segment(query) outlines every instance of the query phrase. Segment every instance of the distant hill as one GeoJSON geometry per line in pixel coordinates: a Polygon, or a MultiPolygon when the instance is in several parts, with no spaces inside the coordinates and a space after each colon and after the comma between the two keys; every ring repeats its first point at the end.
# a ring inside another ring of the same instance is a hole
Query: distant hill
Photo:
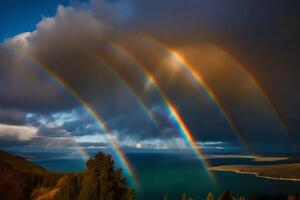
{"type": "Polygon", "coordinates": [[[0,170],[9,168],[12,169],[17,170],[20,172],[27,172],[42,173],[47,173],[47,170],[40,166],[34,163],[28,161],[24,158],[20,156],[16,156],[1,150],[0,151],[0,170]]]}
{"type": "Polygon", "coordinates": [[[89,159],[86,164],[87,168],[84,172],[76,174],[74,173],[66,173],[66,174],[50,172],[36,164],[33,163],[19,156],[16,156],[0,150],[0,199],[7,200],[91,200],[105,199],[114,200],[131,200],[135,199],[134,191],[127,188],[126,179],[122,177],[122,169],[114,170],[114,162],[111,157],[111,156],[100,153],[97,154],[94,159],[89,159]]]}

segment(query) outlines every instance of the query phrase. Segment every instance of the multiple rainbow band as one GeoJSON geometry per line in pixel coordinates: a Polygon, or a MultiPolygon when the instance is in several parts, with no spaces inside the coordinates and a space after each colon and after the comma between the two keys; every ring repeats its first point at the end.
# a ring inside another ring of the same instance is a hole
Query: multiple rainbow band
{"type": "Polygon", "coordinates": [[[245,137],[239,129],[233,119],[226,110],[217,96],[213,91],[212,89],[206,82],[199,72],[197,72],[193,66],[187,61],[185,60],[183,56],[178,53],[177,51],[173,50],[165,44],[155,38],[149,36],[144,38],[147,39],[164,51],[168,52],[168,53],[176,59],[183,68],[187,74],[191,77],[194,82],[196,86],[200,87],[201,91],[205,91],[206,95],[217,108],[220,113],[227,122],[241,143],[244,147],[246,151],[250,152],[250,146],[245,138],[245,137]]]}
{"type": "MultiPolygon", "coordinates": [[[[246,151],[250,152],[250,146],[242,133],[232,118],[223,106],[217,96],[206,82],[202,76],[196,71],[192,65],[185,60],[183,56],[178,53],[177,51],[173,50],[165,44],[157,39],[148,35],[145,39],[149,40],[152,44],[156,44],[159,48],[167,52],[171,55],[183,66],[185,71],[191,76],[195,83],[195,84],[204,89],[207,95],[217,107],[220,112],[223,116],[243,145],[246,151]]],[[[288,134],[287,126],[285,122],[281,116],[279,109],[275,105],[269,96],[263,88],[257,81],[252,74],[248,71],[246,67],[244,66],[229,54],[223,49],[213,46],[216,49],[225,57],[231,59],[234,63],[238,63],[235,65],[242,75],[248,79],[252,84],[258,93],[264,98],[266,103],[269,107],[275,116],[281,126],[284,133],[288,134]]]]}
{"type": "Polygon", "coordinates": [[[158,131],[160,131],[159,123],[149,107],[144,102],[139,96],[136,91],[132,89],[128,82],[123,78],[121,76],[113,67],[106,62],[105,62],[103,58],[99,56],[97,56],[97,57],[102,65],[103,66],[115,77],[117,81],[119,81],[127,92],[136,100],[138,104],[141,108],[150,121],[151,121],[158,131]]]}
{"type": "Polygon", "coordinates": [[[171,102],[163,91],[159,86],[156,81],[154,77],[150,75],[145,66],[131,54],[130,54],[128,50],[123,47],[119,45],[114,44],[113,47],[115,51],[127,57],[132,63],[141,73],[141,74],[151,82],[153,88],[154,88],[161,98],[169,115],[171,116],[176,125],[177,129],[193,150],[197,156],[202,162],[207,170],[207,172],[211,178],[211,179],[215,181],[215,179],[212,173],[208,170],[209,164],[202,151],[200,146],[196,143],[191,132],[190,131],[182,118],[179,113],[172,104],[171,102]]]}
{"type": "MultiPolygon", "coordinates": [[[[75,100],[81,104],[94,120],[100,129],[105,133],[106,137],[111,144],[113,148],[115,154],[126,174],[132,179],[133,183],[137,186],[139,185],[139,181],[133,168],[127,158],[125,154],[122,150],[117,141],[114,137],[111,131],[106,125],[104,120],[89,102],[75,90],[63,80],[56,74],[50,70],[48,66],[44,64],[38,59],[31,55],[27,54],[24,52],[20,52],[22,56],[23,56],[29,60],[35,66],[42,70],[45,74],[49,75],[52,79],[54,81],[57,83],[67,92],[73,97],[75,98],[75,100]]],[[[79,145],[78,145],[85,157],[89,157],[88,153],[79,145]]]]}
{"type": "Polygon", "coordinates": [[[223,56],[230,59],[235,63],[237,63],[236,68],[240,71],[241,75],[242,75],[248,79],[259,93],[264,99],[266,103],[269,107],[275,116],[282,129],[285,134],[288,134],[288,130],[287,125],[275,103],[273,102],[271,98],[266,91],[262,86],[262,85],[258,83],[258,82],[248,69],[243,65],[235,58],[223,49],[214,45],[213,47],[219,51],[223,56]]]}
{"type": "MultiPolygon", "coordinates": [[[[108,140],[111,144],[115,154],[125,172],[132,180],[135,185],[138,186],[139,181],[134,170],[125,154],[122,150],[117,141],[103,119],[96,110],[89,102],[57,74],[51,71],[50,67],[32,55],[27,54],[20,50],[20,55],[29,60],[31,64],[36,67],[48,76],[57,84],[72,96],[79,103],[83,106],[86,111],[94,120],[98,126],[105,134],[108,140]]],[[[152,87],[160,97],[165,106],[165,109],[172,118],[177,129],[198,157],[208,169],[209,165],[201,149],[201,147],[194,138],[193,135],[175,107],[172,102],[161,88],[154,78],[143,64],[131,53],[125,48],[113,43],[109,43],[113,50],[117,53],[121,55],[134,66],[137,71],[150,83],[152,87]]],[[[223,106],[217,96],[198,71],[179,53],[160,41],[152,37],[144,37],[150,42],[169,54],[175,59],[186,73],[192,78],[194,85],[198,87],[200,92],[204,91],[206,95],[215,105],[246,149],[249,151],[249,146],[230,115],[223,106]]],[[[153,114],[150,109],[139,95],[121,75],[98,54],[97,57],[101,63],[124,87],[128,92],[137,102],[148,118],[152,121],[154,126],[160,131],[160,129],[158,121],[153,114]]],[[[215,47],[218,50],[222,53],[222,55],[229,58],[238,64],[238,68],[241,74],[249,79],[255,88],[265,100],[278,120],[284,132],[287,133],[287,126],[283,121],[279,111],[269,97],[250,72],[234,58],[228,54],[225,50],[215,47]]],[[[77,143],[73,141],[81,151],[86,160],[89,156],[88,152],[77,143]]],[[[212,173],[208,171],[209,175],[214,178],[212,173]]]]}

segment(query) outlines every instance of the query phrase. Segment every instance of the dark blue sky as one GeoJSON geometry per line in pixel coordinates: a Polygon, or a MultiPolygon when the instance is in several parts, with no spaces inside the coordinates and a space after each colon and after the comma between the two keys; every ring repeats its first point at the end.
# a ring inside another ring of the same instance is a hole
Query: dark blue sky
{"type": "Polygon", "coordinates": [[[1,41],[22,32],[32,31],[35,29],[37,22],[41,21],[42,17],[53,16],[55,15],[58,4],[65,5],[69,5],[69,0],[5,0],[1,1],[0,14],[0,22],[1,30],[0,35],[1,41]]]}

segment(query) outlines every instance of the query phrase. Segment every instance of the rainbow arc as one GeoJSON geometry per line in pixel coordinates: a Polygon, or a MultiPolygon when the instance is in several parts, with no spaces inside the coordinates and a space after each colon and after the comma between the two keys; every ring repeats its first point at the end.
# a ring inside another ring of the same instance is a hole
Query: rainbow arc
{"type": "Polygon", "coordinates": [[[178,61],[178,64],[182,66],[183,70],[191,77],[193,81],[195,86],[199,88],[201,93],[200,92],[201,95],[204,90],[205,94],[218,109],[219,112],[227,122],[236,135],[239,139],[239,140],[243,145],[248,152],[250,148],[243,135],[239,130],[238,126],[236,124],[233,119],[224,107],[211,87],[207,84],[205,80],[198,71],[196,71],[194,67],[184,58],[185,57],[175,50],[172,49],[165,44],[152,37],[148,36],[149,37],[144,38],[149,40],[161,49],[167,52],[174,58],[178,61]]]}
{"type": "MultiPolygon", "coordinates": [[[[24,58],[28,59],[32,65],[38,68],[37,70],[42,70],[43,73],[47,75],[56,83],[60,86],[73,97],[79,103],[81,104],[86,111],[94,120],[98,126],[98,128],[102,130],[106,136],[113,148],[112,148],[126,174],[132,179],[133,183],[137,186],[139,185],[139,180],[131,164],[122,149],[113,135],[111,131],[106,124],[104,119],[103,119],[92,105],[81,95],[74,89],[65,81],[52,71],[51,71],[50,67],[32,55],[28,54],[23,51],[18,51],[24,58]]],[[[87,157],[90,157],[85,150],[78,144],[83,154],[87,157]]]]}
{"type": "MultiPolygon", "coordinates": [[[[193,137],[193,134],[192,134],[177,110],[165,93],[160,87],[155,78],[150,74],[145,66],[133,55],[126,49],[120,45],[112,44],[115,51],[126,56],[143,76],[150,82],[153,89],[158,93],[161,98],[161,99],[165,106],[165,108],[168,112],[168,115],[172,117],[172,118],[175,123],[177,129],[181,134],[195,153],[205,166],[206,170],[207,169],[209,168],[209,164],[205,157],[205,156],[202,151],[200,146],[198,145],[193,137]]],[[[207,171],[212,180],[216,180],[215,179],[212,173],[209,170],[207,171]]]]}

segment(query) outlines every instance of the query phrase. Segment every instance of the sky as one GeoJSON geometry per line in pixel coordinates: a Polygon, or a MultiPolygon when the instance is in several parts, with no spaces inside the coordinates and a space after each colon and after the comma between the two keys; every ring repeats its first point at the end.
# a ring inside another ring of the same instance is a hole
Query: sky
{"type": "Polygon", "coordinates": [[[153,1],[149,0],[125,0],[55,1],[51,0],[39,1],[35,0],[19,1],[3,0],[0,7],[0,118],[0,148],[25,151],[32,149],[50,150],[81,146],[85,148],[110,148],[108,133],[122,149],[187,149],[194,145],[198,148],[217,151],[276,152],[282,153],[299,150],[300,144],[300,82],[299,77],[300,53],[300,15],[300,2],[293,0],[282,1],[276,0],[269,1],[249,0],[244,1],[176,0],[153,1]],[[99,126],[99,120],[103,127],[99,126]]]}

